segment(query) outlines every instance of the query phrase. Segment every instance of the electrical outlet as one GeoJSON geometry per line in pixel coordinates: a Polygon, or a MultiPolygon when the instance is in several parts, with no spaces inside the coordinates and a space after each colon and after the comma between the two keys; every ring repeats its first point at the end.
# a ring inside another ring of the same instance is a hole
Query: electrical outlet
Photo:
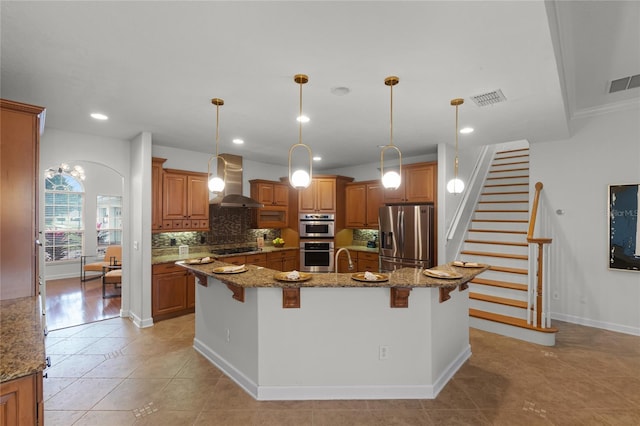
{"type": "Polygon", "coordinates": [[[380,346],[379,347],[379,358],[380,360],[384,360],[389,359],[390,355],[390,347],[386,345],[382,345],[380,346]]]}
{"type": "Polygon", "coordinates": [[[226,342],[229,343],[230,341],[230,329],[227,328],[226,331],[226,342]]]}

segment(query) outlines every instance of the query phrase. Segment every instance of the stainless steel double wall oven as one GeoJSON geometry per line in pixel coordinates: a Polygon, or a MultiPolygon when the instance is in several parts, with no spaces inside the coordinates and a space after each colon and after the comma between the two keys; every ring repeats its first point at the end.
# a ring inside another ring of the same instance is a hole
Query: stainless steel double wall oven
{"type": "Polygon", "coordinates": [[[300,255],[300,270],[306,272],[330,272],[334,271],[334,257],[335,215],[322,213],[314,214],[305,213],[299,215],[300,255]]]}

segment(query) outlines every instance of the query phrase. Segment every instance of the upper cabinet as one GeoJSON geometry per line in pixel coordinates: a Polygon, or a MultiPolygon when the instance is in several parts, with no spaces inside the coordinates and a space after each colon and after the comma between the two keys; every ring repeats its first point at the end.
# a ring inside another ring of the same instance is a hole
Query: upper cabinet
{"type": "Polygon", "coordinates": [[[299,213],[314,213],[318,212],[329,213],[336,213],[336,182],[335,178],[314,178],[308,188],[299,190],[299,213]]]}
{"type": "Polygon", "coordinates": [[[269,206],[289,206],[289,186],[285,183],[262,180],[250,180],[251,188],[251,197],[261,203],[267,208],[269,206]]]}
{"type": "Polygon", "coordinates": [[[344,209],[344,188],[346,184],[354,179],[341,176],[320,176],[313,178],[311,183],[308,188],[302,189],[298,193],[299,213],[339,213],[340,208],[344,209]]]}
{"type": "Polygon", "coordinates": [[[6,100],[0,100],[1,117],[0,160],[1,179],[0,225],[1,242],[0,261],[2,266],[0,270],[1,300],[33,296],[37,295],[38,281],[38,211],[39,141],[43,108],[6,100]]]}
{"type": "Polygon", "coordinates": [[[345,224],[346,228],[354,228],[358,229],[363,228],[378,229],[378,210],[383,204],[383,187],[379,180],[374,181],[358,182],[347,184],[345,189],[346,199],[345,224]]]}
{"type": "Polygon", "coordinates": [[[414,203],[435,202],[436,196],[437,162],[428,162],[426,163],[420,163],[403,165],[402,170],[402,179],[400,187],[395,190],[384,189],[384,203],[414,203]]]}
{"type": "Polygon", "coordinates": [[[152,231],[161,231],[163,223],[162,209],[163,195],[162,190],[163,192],[163,163],[167,160],[163,158],[152,158],[152,231]]]}
{"type": "Polygon", "coordinates": [[[320,175],[314,177],[309,187],[298,191],[298,209],[299,213],[335,213],[335,227],[336,231],[345,227],[345,188],[346,184],[353,181],[353,178],[349,177],[334,175],[320,175]]]}
{"type": "MultiPolygon", "coordinates": [[[[153,179],[158,179],[153,187],[153,203],[154,209],[161,204],[162,216],[162,222],[160,228],[152,228],[156,231],[176,231],[209,230],[209,212],[207,178],[207,174],[170,169],[162,169],[156,164],[162,159],[155,159],[152,165],[153,179]],[[162,183],[161,190],[157,186],[160,179],[162,183]],[[161,202],[157,198],[159,193],[162,197],[161,202]]],[[[157,213],[152,209],[154,227],[157,213]]]]}
{"type": "Polygon", "coordinates": [[[289,187],[286,183],[264,180],[250,180],[251,190],[251,197],[264,205],[263,208],[256,209],[255,220],[255,228],[285,228],[289,226],[288,221],[290,217],[289,198],[289,187]]]}

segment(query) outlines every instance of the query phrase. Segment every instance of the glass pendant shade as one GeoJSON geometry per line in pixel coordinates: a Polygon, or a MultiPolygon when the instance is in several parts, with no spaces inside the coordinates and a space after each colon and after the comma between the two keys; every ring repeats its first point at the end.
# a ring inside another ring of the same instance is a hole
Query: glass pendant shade
{"type": "Polygon", "coordinates": [[[224,180],[221,178],[217,176],[210,176],[208,183],[208,187],[210,192],[215,192],[213,193],[221,192],[224,190],[225,184],[224,180]]]}
{"type": "MultiPolygon", "coordinates": [[[[311,184],[312,178],[312,162],[313,155],[310,147],[302,143],[302,120],[299,120],[299,141],[289,149],[288,163],[289,175],[289,182],[292,187],[296,189],[301,189],[306,188],[311,184]],[[295,167],[293,158],[294,158],[296,150],[306,150],[308,156],[303,157],[308,166],[305,167],[301,167],[296,163],[295,167]]],[[[300,108],[298,117],[302,117],[302,86],[308,82],[308,76],[303,74],[298,74],[294,76],[294,81],[300,86],[299,93],[299,108],[300,108]]]]}
{"type": "Polygon", "coordinates": [[[447,184],[447,192],[455,194],[459,194],[463,192],[465,187],[464,183],[461,179],[457,178],[455,178],[450,180],[447,184]]]}
{"type": "Polygon", "coordinates": [[[291,179],[291,183],[294,188],[304,188],[308,187],[311,181],[309,174],[305,170],[299,169],[292,173],[291,179]]]}
{"type": "Polygon", "coordinates": [[[382,184],[385,189],[396,189],[401,185],[402,165],[402,156],[401,152],[393,143],[393,86],[399,83],[399,78],[395,76],[390,76],[385,79],[385,85],[390,86],[390,143],[382,148],[380,156],[380,162],[381,180],[382,184]],[[385,152],[390,149],[395,150],[398,155],[398,171],[392,170],[385,170],[384,164],[385,152]]]}

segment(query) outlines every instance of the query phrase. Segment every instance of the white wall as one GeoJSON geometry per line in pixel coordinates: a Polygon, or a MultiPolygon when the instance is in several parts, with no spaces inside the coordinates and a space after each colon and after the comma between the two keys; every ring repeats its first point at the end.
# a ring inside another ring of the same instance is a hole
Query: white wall
{"type": "Polygon", "coordinates": [[[131,141],[130,145],[131,163],[131,176],[129,188],[131,192],[131,200],[128,218],[130,218],[130,243],[124,247],[131,252],[127,257],[130,267],[123,270],[123,285],[122,310],[123,315],[131,317],[136,325],[140,327],[147,327],[153,324],[151,313],[151,282],[152,278],[151,267],[151,209],[152,201],[151,178],[151,133],[143,132],[131,141]],[[132,285],[125,286],[126,281],[132,285]]]}
{"type": "MultiPolygon", "coordinates": [[[[206,173],[208,163],[211,153],[203,153],[192,151],[184,150],[158,145],[153,145],[152,150],[153,157],[167,158],[167,161],[163,164],[163,168],[167,168],[206,173]]],[[[250,187],[249,180],[256,179],[278,180],[288,175],[288,170],[287,166],[282,166],[257,162],[243,158],[243,195],[250,196],[250,187]]]]}
{"type": "Polygon", "coordinates": [[[636,109],[573,121],[573,136],[568,140],[532,144],[530,148],[530,174],[532,187],[538,180],[543,183],[542,199],[552,238],[551,291],[559,296],[552,301],[552,318],[608,329],[640,335],[640,273],[608,269],[608,184],[640,183],[640,111],[636,109]],[[555,214],[558,209],[564,210],[564,215],[555,214]]]}
{"type": "MultiPolygon", "coordinates": [[[[355,181],[363,181],[380,179],[380,162],[378,162],[359,165],[354,165],[347,167],[321,170],[319,166],[314,163],[314,173],[321,174],[341,175],[344,176],[353,177],[355,181]]],[[[403,157],[403,165],[424,162],[438,161],[438,154],[425,154],[411,157],[403,157]]],[[[397,166],[397,159],[394,161],[385,161],[385,171],[388,164],[389,167],[397,166]]]]}

